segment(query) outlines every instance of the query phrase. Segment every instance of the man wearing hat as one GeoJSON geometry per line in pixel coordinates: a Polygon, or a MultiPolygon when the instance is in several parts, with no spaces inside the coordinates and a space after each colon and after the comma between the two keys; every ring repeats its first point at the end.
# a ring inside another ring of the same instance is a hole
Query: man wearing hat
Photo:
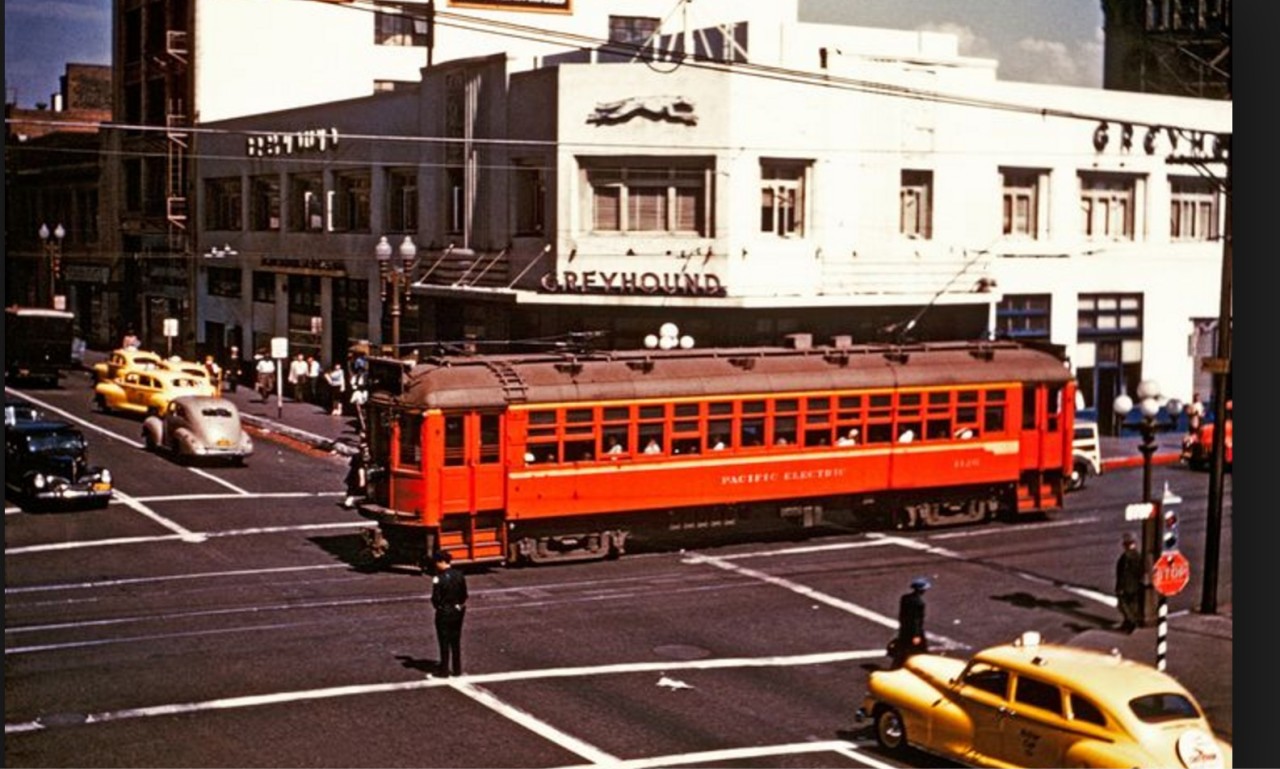
{"type": "Polygon", "coordinates": [[[438,674],[442,677],[462,675],[460,644],[466,602],[468,595],[465,577],[462,572],[451,567],[451,556],[447,551],[439,550],[433,556],[434,568],[431,602],[435,610],[435,625],[440,655],[438,674]]]}
{"type": "Polygon", "coordinates": [[[1144,564],[1133,534],[1125,531],[1122,540],[1123,550],[1116,563],[1116,572],[1115,591],[1118,607],[1122,616],[1121,632],[1131,633],[1143,622],[1144,564]]]}
{"type": "Polygon", "coordinates": [[[892,647],[893,667],[901,667],[907,658],[913,654],[927,652],[927,640],[924,628],[925,608],[924,593],[932,585],[925,577],[917,577],[910,582],[910,592],[902,595],[900,599],[897,637],[892,647]]]}

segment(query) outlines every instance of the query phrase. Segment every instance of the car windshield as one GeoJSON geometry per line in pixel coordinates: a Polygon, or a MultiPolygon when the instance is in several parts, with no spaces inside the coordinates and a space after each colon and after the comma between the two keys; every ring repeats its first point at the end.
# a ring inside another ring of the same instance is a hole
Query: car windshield
{"type": "Polygon", "coordinates": [[[1136,698],[1130,701],[1129,705],[1134,714],[1144,722],[1153,723],[1172,720],[1201,718],[1201,715],[1195,705],[1186,696],[1176,693],[1156,693],[1136,698]]]}
{"type": "Polygon", "coordinates": [[[76,433],[56,432],[31,436],[29,440],[29,446],[32,452],[79,453],[85,448],[83,438],[76,433]]]}

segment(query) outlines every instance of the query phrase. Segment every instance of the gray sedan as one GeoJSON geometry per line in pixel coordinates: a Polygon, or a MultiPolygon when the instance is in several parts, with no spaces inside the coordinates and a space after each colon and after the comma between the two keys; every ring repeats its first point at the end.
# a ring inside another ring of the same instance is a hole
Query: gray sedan
{"type": "Polygon", "coordinates": [[[252,439],[243,429],[238,409],[234,402],[220,397],[200,396],[183,396],[173,399],[161,414],[147,417],[142,424],[142,435],[148,449],[154,451],[163,449],[183,459],[221,458],[240,463],[254,452],[252,439]]]}

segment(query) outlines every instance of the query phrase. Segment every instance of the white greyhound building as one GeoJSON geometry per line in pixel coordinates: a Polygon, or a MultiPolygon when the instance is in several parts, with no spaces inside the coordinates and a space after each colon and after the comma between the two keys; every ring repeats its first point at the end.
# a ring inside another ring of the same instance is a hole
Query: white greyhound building
{"type": "Polygon", "coordinates": [[[204,123],[196,131],[201,274],[196,301],[205,334],[220,333],[249,351],[280,335],[330,361],[357,338],[410,351],[435,344],[574,343],[630,347],[671,321],[700,345],[931,340],[1003,335],[1064,345],[1086,401],[1109,426],[1111,400],[1150,377],[1183,401],[1209,389],[1199,361],[1214,354],[1226,208],[1223,186],[1232,124],[1231,102],[1000,81],[995,61],[958,56],[955,36],[797,22],[797,0],[683,4],[671,20],[617,13],[655,7],[642,1],[609,5],[563,2],[450,3],[449,27],[437,22],[433,61],[415,80],[373,95],[204,123]],[[619,28],[645,33],[625,40],[619,28]]]}

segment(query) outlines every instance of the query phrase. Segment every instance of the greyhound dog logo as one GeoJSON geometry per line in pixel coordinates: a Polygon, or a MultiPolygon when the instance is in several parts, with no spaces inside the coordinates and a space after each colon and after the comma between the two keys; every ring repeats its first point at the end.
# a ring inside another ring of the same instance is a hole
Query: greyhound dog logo
{"type": "Polygon", "coordinates": [[[689,100],[680,96],[651,96],[649,97],[631,97],[616,101],[597,104],[593,113],[587,118],[587,122],[599,125],[612,125],[628,121],[635,117],[644,117],[651,120],[696,125],[697,117],[694,113],[694,104],[689,100]]]}

